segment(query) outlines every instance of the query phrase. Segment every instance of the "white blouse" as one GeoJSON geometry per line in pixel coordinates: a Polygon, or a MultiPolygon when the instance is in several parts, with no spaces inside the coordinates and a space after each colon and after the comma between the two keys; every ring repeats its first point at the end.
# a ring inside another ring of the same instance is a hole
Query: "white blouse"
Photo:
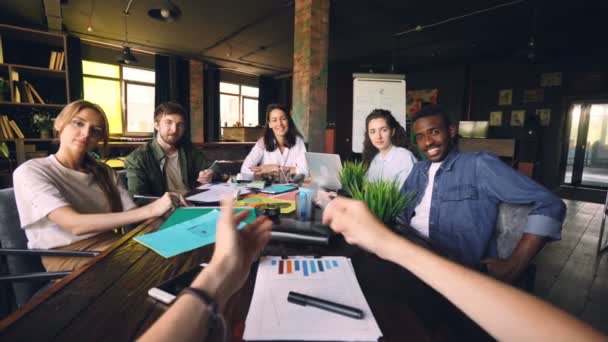
{"type": "Polygon", "coordinates": [[[398,186],[401,187],[407,178],[412,169],[416,159],[410,151],[401,147],[393,146],[390,151],[383,156],[378,152],[370,164],[367,174],[367,181],[374,182],[380,179],[391,180],[398,180],[398,186]]]}
{"type": "Polygon", "coordinates": [[[276,164],[281,166],[290,167],[295,167],[298,174],[304,174],[307,178],[309,173],[305,155],[306,149],[303,139],[297,136],[295,145],[290,148],[285,148],[282,154],[279,148],[278,148],[270,152],[265,149],[263,138],[259,139],[250,152],[244,161],[241,168],[241,174],[248,176],[254,174],[249,168],[261,165],[276,164]]]}

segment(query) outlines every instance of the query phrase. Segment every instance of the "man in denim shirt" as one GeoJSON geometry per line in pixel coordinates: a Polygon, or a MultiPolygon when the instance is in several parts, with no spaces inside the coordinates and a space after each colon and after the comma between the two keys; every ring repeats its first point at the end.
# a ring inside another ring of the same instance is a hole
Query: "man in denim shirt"
{"type": "Polygon", "coordinates": [[[415,164],[401,191],[414,192],[417,200],[400,215],[400,221],[407,222],[420,233],[430,239],[439,250],[454,259],[475,268],[485,264],[489,274],[508,282],[516,281],[530,261],[540,250],[547,240],[557,240],[561,238],[561,228],[565,215],[565,205],[559,198],[535,182],[511,168],[492,154],[484,152],[472,153],[460,152],[456,145],[456,129],[440,106],[427,106],[417,113],[414,118],[413,129],[418,147],[428,159],[415,164]],[[532,205],[523,235],[510,257],[505,260],[497,259],[497,249],[494,235],[498,206],[501,202],[532,205]]]}

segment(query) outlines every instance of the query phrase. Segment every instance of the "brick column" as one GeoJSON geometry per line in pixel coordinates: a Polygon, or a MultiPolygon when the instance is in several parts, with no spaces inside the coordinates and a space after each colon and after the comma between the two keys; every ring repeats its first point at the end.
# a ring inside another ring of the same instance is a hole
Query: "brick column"
{"type": "Polygon", "coordinates": [[[295,5],[293,83],[293,103],[292,108],[295,121],[308,143],[308,151],[324,152],[325,134],[327,115],[327,89],[328,69],[329,15],[330,0],[296,0],[295,5]]]}
{"type": "Polygon", "coordinates": [[[193,143],[204,143],[204,124],[203,101],[203,62],[195,60],[190,60],[189,66],[190,72],[190,127],[191,139],[193,143]]]}

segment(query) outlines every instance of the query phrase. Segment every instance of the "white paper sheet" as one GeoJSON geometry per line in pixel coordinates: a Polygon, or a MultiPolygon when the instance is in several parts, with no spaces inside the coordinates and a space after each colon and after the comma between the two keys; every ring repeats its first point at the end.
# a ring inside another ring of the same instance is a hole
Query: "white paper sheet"
{"type": "Polygon", "coordinates": [[[219,202],[221,198],[226,195],[230,196],[234,196],[238,189],[240,196],[252,192],[241,185],[228,183],[216,183],[212,184],[207,184],[199,186],[197,189],[207,190],[185,198],[190,201],[203,202],[219,202]]]}
{"type": "Polygon", "coordinates": [[[292,257],[288,259],[277,257],[263,257],[259,264],[254,292],[245,325],[244,340],[292,340],[345,341],[377,341],[382,334],[358,283],[350,259],[342,257],[326,257],[318,259],[303,257],[292,257]],[[311,307],[294,304],[287,301],[288,291],[293,291],[361,309],[364,313],[364,318],[359,320],[311,307]],[[323,267],[318,266],[319,261],[323,267]]]}

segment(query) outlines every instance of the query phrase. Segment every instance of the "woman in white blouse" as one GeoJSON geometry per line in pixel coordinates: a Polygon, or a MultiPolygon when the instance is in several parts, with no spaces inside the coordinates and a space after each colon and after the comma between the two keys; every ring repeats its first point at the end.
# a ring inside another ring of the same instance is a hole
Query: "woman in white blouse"
{"type": "MultiPolygon", "coordinates": [[[[67,104],[55,120],[54,129],[58,132],[59,144],[58,152],[45,158],[32,159],[18,167],[13,174],[15,196],[21,224],[25,231],[30,249],[48,249],[60,247],[70,250],[81,250],[100,251],[108,247],[120,237],[111,230],[122,226],[162,215],[184,201],[179,194],[165,193],[162,197],[144,207],[137,208],[126,190],[119,180],[115,172],[106,165],[95,160],[90,154],[101,142],[106,148],[109,138],[109,127],[106,115],[98,105],[82,100],[67,104]]],[[[41,259],[47,271],[72,270],[87,262],[87,258],[45,256],[41,259]]]]}
{"type": "Polygon", "coordinates": [[[280,170],[286,174],[290,173],[303,174],[306,178],[308,175],[308,168],[305,156],[306,149],[303,139],[292,118],[285,107],[279,104],[269,104],[266,110],[266,117],[267,119],[263,137],[258,140],[244,161],[241,168],[241,174],[248,178],[253,178],[254,175],[273,173],[279,173],[280,170]]]}
{"type": "Polygon", "coordinates": [[[364,139],[363,160],[369,167],[367,174],[368,181],[373,182],[380,179],[389,180],[395,180],[400,188],[401,187],[412,169],[413,165],[416,161],[415,157],[408,149],[404,148],[407,144],[407,138],[405,130],[388,110],[380,109],[375,109],[366,117],[366,130],[364,139]]]}

